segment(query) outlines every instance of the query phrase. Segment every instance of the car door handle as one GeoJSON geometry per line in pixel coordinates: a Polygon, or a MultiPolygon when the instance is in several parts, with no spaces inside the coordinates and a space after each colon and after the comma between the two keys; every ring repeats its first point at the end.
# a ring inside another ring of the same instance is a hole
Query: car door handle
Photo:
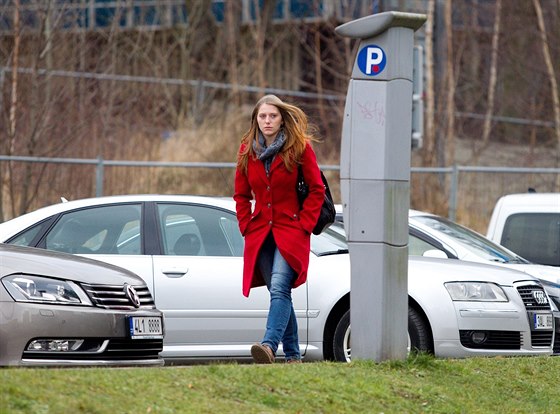
{"type": "Polygon", "coordinates": [[[166,269],[162,270],[162,273],[171,278],[179,278],[184,276],[188,273],[189,269],[187,268],[173,268],[169,269],[166,269]]]}

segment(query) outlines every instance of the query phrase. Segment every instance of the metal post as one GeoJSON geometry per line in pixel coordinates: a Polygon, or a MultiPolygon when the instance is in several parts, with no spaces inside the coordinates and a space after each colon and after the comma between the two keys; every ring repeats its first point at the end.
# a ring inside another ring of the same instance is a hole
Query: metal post
{"type": "Polygon", "coordinates": [[[96,172],[96,197],[101,197],[103,194],[104,171],[104,166],[103,159],[101,155],[99,155],[97,159],[96,172]]]}
{"type": "Polygon", "coordinates": [[[458,179],[459,171],[458,167],[455,163],[452,168],[451,181],[450,197],[449,206],[449,210],[448,215],[450,220],[456,221],[457,200],[458,186],[458,179]]]}

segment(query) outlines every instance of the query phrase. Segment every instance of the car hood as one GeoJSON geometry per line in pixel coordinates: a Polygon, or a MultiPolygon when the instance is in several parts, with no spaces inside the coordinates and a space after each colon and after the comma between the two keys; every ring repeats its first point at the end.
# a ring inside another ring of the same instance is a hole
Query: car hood
{"type": "Polygon", "coordinates": [[[560,285],[560,268],[556,268],[556,267],[537,264],[529,263],[504,263],[502,266],[511,268],[520,271],[522,271],[535,277],[541,279],[560,285]]]}
{"type": "Polygon", "coordinates": [[[560,268],[558,268],[551,266],[535,264],[525,264],[505,263],[501,266],[521,271],[540,280],[549,295],[554,300],[555,304],[560,302],[560,268]]]}
{"type": "Polygon", "coordinates": [[[34,248],[0,244],[0,278],[12,274],[33,274],[61,279],[94,284],[105,284],[118,285],[126,283],[133,285],[145,285],[144,281],[138,276],[122,268],[87,258],[63,253],[34,248]]]}
{"type": "Polygon", "coordinates": [[[493,282],[500,285],[509,286],[516,282],[525,281],[536,281],[536,279],[529,274],[507,268],[481,263],[446,259],[423,257],[409,257],[409,282],[412,278],[426,281],[470,281],[493,282]]]}

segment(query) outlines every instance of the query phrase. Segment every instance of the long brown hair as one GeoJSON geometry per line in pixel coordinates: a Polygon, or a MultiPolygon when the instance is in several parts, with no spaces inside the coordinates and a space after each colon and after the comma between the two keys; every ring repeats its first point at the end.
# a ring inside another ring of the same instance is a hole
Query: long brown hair
{"type": "Polygon", "coordinates": [[[238,155],[238,159],[237,163],[239,168],[246,172],[249,156],[256,157],[253,147],[253,140],[256,140],[258,146],[258,136],[259,130],[257,117],[260,107],[264,104],[272,105],[278,108],[282,117],[284,133],[286,138],[286,141],[280,152],[282,158],[287,169],[291,171],[296,163],[298,163],[305,149],[308,142],[319,140],[314,135],[316,128],[309,124],[307,116],[301,109],[294,105],[290,104],[284,102],[274,95],[264,95],[256,104],[252,112],[250,129],[243,136],[241,140],[242,148],[238,155]]]}

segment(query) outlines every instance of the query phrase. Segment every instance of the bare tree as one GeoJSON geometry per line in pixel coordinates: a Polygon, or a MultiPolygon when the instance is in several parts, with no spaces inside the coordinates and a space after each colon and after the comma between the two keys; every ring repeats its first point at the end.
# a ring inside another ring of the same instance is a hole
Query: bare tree
{"type": "Polygon", "coordinates": [[[226,3],[225,24],[226,51],[228,64],[228,77],[229,81],[232,85],[231,97],[236,107],[239,107],[241,103],[241,99],[239,95],[238,86],[240,82],[240,76],[238,70],[239,59],[238,54],[240,39],[240,34],[241,0],[233,0],[226,3]]]}
{"type": "MultiPolygon", "coordinates": [[[[158,159],[177,156],[181,160],[233,159],[232,137],[239,137],[239,114],[245,115],[259,91],[237,92],[240,85],[318,93],[319,98],[296,98],[313,117],[324,140],[318,149],[320,158],[336,164],[343,116],[344,96],[358,42],[335,35],[334,27],[352,18],[371,13],[365,2],[344,2],[309,0],[306,4],[316,8],[313,22],[291,16],[276,21],[277,0],[233,0],[224,2],[223,22],[213,14],[213,0],[186,0],[178,7],[176,2],[118,2],[118,7],[91,1],[16,0],[0,5],[0,17],[10,31],[0,33],[0,59],[5,62],[0,125],[1,154],[126,159],[158,159]],[[99,27],[93,12],[109,15],[107,22],[99,27]],[[205,87],[206,81],[232,85],[230,92],[221,86],[205,87]],[[186,12],[189,21],[177,19],[165,19],[186,12]],[[63,78],[50,69],[73,72],[63,78]],[[181,134],[174,147],[165,145],[181,134]],[[192,80],[199,80],[201,87],[192,87],[192,80]]],[[[558,102],[558,41],[558,13],[560,1],[507,2],[508,11],[500,13],[504,0],[399,0],[399,8],[418,7],[429,15],[425,27],[425,90],[424,145],[417,160],[423,166],[447,166],[456,162],[454,150],[460,139],[488,142],[526,143],[529,136],[533,147],[550,146],[550,136],[560,154],[560,110],[558,102]],[[501,122],[496,116],[526,118],[524,124],[501,122]],[[519,65],[520,56],[543,65],[519,65]],[[508,32],[508,41],[499,38],[508,32]]],[[[91,167],[46,166],[41,164],[1,163],[0,219],[52,202],[54,196],[66,195],[74,198],[92,194],[91,167]]],[[[122,183],[128,179],[141,191],[201,191],[211,180],[199,179],[198,187],[185,187],[186,180],[174,173],[107,168],[105,178],[105,193],[133,191],[132,185],[122,183]]],[[[445,179],[436,178],[423,178],[417,187],[432,189],[415,196],[421,205],[445,213],[447,200],[445,179]]],[[[481,160],[487,151],[480,148],[481,160]]]]}
{"type": "MultiPolygon", "coordinates": [[[[14,0],[14,42],[12,58],[12,68],[11,95],[9,117],[9,128],[8,133],[9,141],[8,154],[14,154],[15,150],[17,127],[18,95],[18,78],[19,56],[21,34],[20,29],[20,4],[19,0],[14,0]]],[[[7,181],[9,184],[13,179],[13,162],[8,162],[7,181]]],[[[10,198],[12,212],[15,208],[13,193],[13,187],[10,186],[10,198]]]]}
{"type": "Polygon", "coordinates": [[[424,126],[424,144],[422,150],[422,154],[423,164],[427,166],[434,166],[436,162],[435,145],[436,136],[435,125],[435,90],[434,67],[434,47],[433,40],[434,32],[435,0],[428,0],[427,20],[425,26],[425,88],[426,92],[425,101],[426,105],[425,109],[424,126]]]}
{"type": "MultiPolygon", "coordinates": [[[[551,95],[553,104],[554,125],[556,137],[556,145],[558,153],[560,153],[560,105],[559,90],[554,67],[550,51],[550,47],[548,39],[541,6],[539,0],[533,0],[533,4],[536,12],[539,31],[541,42],[542,51],[544,58],[550,84],[551,95]]],[[[557,181],[560,186],[560,176],[557,181]]],[[[557,162],[560,166],[560,157],[557,162]]],[[[559,3],[559,9],[560,7],[560,1],[559,3]]]]}
{"type": "Polygon", "coordinates": [[[254,9],[260,11],[256,13],[256,20],[255,25],[251,27],[251,31],[255,47],[254,66],[256,85],[261,88],[265,89],[268,85],[266,77],[266,55],[266,39],[268,37],[273,14],[274,12],[275,0],[264,0],[262,8],[259,8],[258,1],[254,0],[254,9]]]}
{"type": "Polygon", "coordinates": [[[502,0],[496,0],[495,7],[495,17],[493,31],[491,52],[490,75],[488,86],[486,115],[484,121],[482,137],[482,147],[477,150],[475,155],[479,155],[482,150],[488,146],[490,140],[490,136],[492,121],[492,117],[494,114],[494,110],[495,92],[497,79],[498,51],[501,26],[501,20],[502,0]]]}
{"type": "Polygon", "coordinates": [[[444,18],[445,24],[445,29],[447,34],[446,39],[446,45],[447,57],[445,65],[445,83],[444,87],[446,92],[445,101],[445,118],[446,122],[445,126],[446,150],[445,158],[447,166],[452,164],[455,158],[455,94],[456,86],[453,53],[453,37],[452,8],[453,4],[452,0],[447,0],[444,9],[445,14],[444,18]]]}
{"type": "MultiPolygon", "coordinates": [[[[16,138],[18,95],[18,70],[19,60],[20,38],[20,4],[19,0],[14,0],[13,20],[14,28],[13,30],[14,34],[13,46],[11,58],[12,60],[11,83],[10,104],[7,135],[8,135],[8,144],[5,149],[9,155],[14,154],[16,138]]],[[[7,186],[11,180],[13,164],[10,161],[7,165],[5,182],[2,168],[0,168],[0,220],[4,219],[4,186],[7,186]]],[[[2,71],[2,86],[4,78],[4,71],[2,71]]],[[[12,200],[12,210],[14,208],[12,200]]]]}
{"type": "Polygon", "coordinates": [[[19,60],[20,40],[21,36],[20,29],[20,4],[19,0],[15,0],[14,5],[14,41],[12,61],[12,71],[11,94],[9,125],[10,146],[9,151],[13,154],[16,137],[16,129],[17,123],[16,116],[18,108],[18,70],[19,60]]]}

